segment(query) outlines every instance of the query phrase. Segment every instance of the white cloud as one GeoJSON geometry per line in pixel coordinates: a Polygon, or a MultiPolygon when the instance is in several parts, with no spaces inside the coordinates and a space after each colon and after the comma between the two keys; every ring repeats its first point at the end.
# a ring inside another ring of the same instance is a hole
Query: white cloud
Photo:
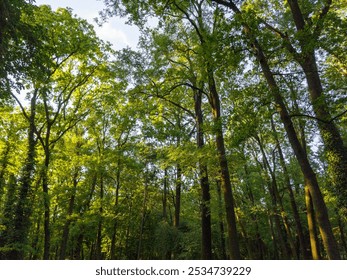
{"type": "Polygon", "coordinates": [[[105,23],[100,27],[95,23],[94,18],[98,17],[100,11],[104,9],[103,1],[91,0],[36,0],[37,5],[47,4],[51,6],[53,10],[57,9],[59,7],[71,7],[73,10],[73,14],[75,14],[79,17],[85,19],[90,23],[94,25],[97,36],[104,41],[108,41],[112,44],[115,49],[120,49],[128,46],[132,48],[136,48],[138,40],[139,34],[137,27],[125,24],[126,19],[116,18],[111,18],[105,23]]]}
{"type": "Polygon", "coordinates": [[[136,46],[137,45],[133,46],[125,32],[118,28],[114,27],[111,23],[108,22],[104,24],[101,27],[95,26],[95,30],[98,36],[102,39],[106,41],[108,41],[117,49],[119,49],[127,46],[136,47],[136,46]]]}

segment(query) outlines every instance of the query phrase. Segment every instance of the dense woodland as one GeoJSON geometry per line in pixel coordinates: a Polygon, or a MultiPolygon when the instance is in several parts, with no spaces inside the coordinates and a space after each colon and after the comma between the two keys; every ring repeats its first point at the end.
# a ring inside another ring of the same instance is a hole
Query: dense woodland
{"type": "Polygon", "coordinates": [[[127,17],[129,23],[139,26],[141,35],[137,49],[115,50],[96,36],[92,26],[69,9],[52,10],[49,6],[36,6],[34,1],[14,0],[0,0],[0,259],[347,259],[347,1],[343,0],[148,0],[104,0],[105,10],[100,12],[100,22],[115,16],[127,17]]]}

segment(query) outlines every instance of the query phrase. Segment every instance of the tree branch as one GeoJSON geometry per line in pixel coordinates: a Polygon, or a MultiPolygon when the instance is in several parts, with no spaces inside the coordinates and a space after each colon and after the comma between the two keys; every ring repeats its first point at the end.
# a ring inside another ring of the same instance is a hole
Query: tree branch
{"type": "Polygon", "coordinates": [[[290,118],[297,117],[303,117],[315,120],[319,122],[325,123],[328,124],[332,123],[334,121],[342,116],[347,113],[347,110],[345,110],[329,120],[324,120],[311,115],[303,114],[292,114],[291,113],[290,118]]]}
{"type": "Polygon", "coordinates": [[[237,6],[232,2],[234,1],[229,0],[229,3],[228,1],[220,0],[214,0],[212,1],[218,4],[222,5],[231,9],[237,14],[241,14],[241,12],[237,6]]]}
{"type": "Polygon", "coordinates": [[[322,31],[324,21],[325,17],[329,11],[332,3],[332,0],[327,0],[326,4],[321,11],[318,21],[313,33],[315,38],[318,38],[320,35],[322,31]]]}
{"type": "Polygon", "coordinates": [[[18,105],[19,105],[24,116],[29,122],[30,120],[30,119],[28,115],[25,110],[24,106],[22,104],[16,96],[11,90],[10,92],[9,92],[11,96],[15,99],[18,105]]]}
{"type": "Polygon", "coordinates": [[[204,37],[203,36],[200,31],[199,27],[198,26],[194,20],[190,18],[189,14],[178,5],[175,2],[174,4],[178,10],[182,12],[185,16],[187,20],[191,23],[195,30],[196,31],[201,43],[204,43],[205,41],[204,37]]]}

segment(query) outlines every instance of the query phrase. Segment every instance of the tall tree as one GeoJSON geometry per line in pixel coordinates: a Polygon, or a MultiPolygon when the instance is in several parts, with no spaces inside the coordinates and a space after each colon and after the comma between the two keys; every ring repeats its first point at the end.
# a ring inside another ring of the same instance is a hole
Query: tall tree
{"type": "Polygon", "coordinates": [[[213,1],[229,8],[240,18],[244,33],[245,33],[254,51],[256,58],[260,65],[271,92],[276,103],[277,109],[287,133],[288,137],[306,180],[308,186],[310,190],[315,208],[317,209],[317,219],[325,248],[330,259],[340,259],[340,256],[336,241],[332,231],[331,225],[329,220],[327,208],[319,186],[317,178],[300,143],[280,90],[263,49],[256,36],[257,29],[253,30],[247,21],[242,12],[232,1],[229,2],[219,1],[213,1]]]}
{"type": "MultiPolygon", "coordinates": [[[[290,0],[288,3],[296,29],[296,34],[294,35],[297,39],[300,47],[300,53],[297,52],[291,43],[289,43],[288,37],[284,37],[288,51],[292,54],[294,58],[301,66],[305,74],[312,105],[314,111],[324,144],[326,152],[326,157],[329,164],[329,168],[332,179],[331,181],[340,200],[342,205],[346,205],[347,197],[347,150],[335,121],[331,114],[331,110],[327,102],[327,98],[322,84],[315,52],[320,47],[317,44],[326,24],[326,18],[337,11],[330,11],[337,8],[332,7],[332,1],[322,1],[322,4],[316,6],[321,8],[315,8],[306,4],[305,10],[300,6],[297,0],[290,0]],[[304,17],[304,13],[310,15],[306,20],[304,17]]],[[[327,24],[333,24],[333,21],[327,24]]],[[[304,2],[302,6],[305,6],[304,2]]]]}
{"type": "MultiPolygon", "coordinates": [[[[34,35],[41,36],[35,40],[43,40],[38,51],[32,59],[38,64],[32,64],[33,68],[28,70],[20,83],[31,89],[30,95],[30,112],[27,111],[23,102],[15,91],[10,92],[12,98],[16,100],[29,124],[28,141],[28,151],[27,162],[22,181],[21,198],[16,215],[17,222],[16,231],[23,229],[23,237],[27,234],[23,223],[27,224],[30,214],[27,200],[30,190],[31,178],[35,168],[35,148],[37,140],[41,143],[44,153],[43,167],[41,171],[42,189],[44,196],[45,220],[44,218],[45,242],[44,258],[49,259],[50,235],[50,208],[48,188],[49,184],[48,176],[51,153],[56,142],[84,116],[87,110],[81,106],[83,98],[92,89],[86,84],[100,62],[98,59],[102,59],[101,42],[97,40],[91,26],[84,21],[73,18],[71,11],[63,9],[54,12],[47,6],[32,8],[32,13],[22,15],[23,22],[28,25],[33,25],[38,32],[34,35]],[[22,207],[28,208],[27,213],[23,213],[22,207]]],[[[19,243],[23,242],[24,237],[18,239],[19,243]]],[[[18,257],[23,258],[23,254],[18,257]]]]}

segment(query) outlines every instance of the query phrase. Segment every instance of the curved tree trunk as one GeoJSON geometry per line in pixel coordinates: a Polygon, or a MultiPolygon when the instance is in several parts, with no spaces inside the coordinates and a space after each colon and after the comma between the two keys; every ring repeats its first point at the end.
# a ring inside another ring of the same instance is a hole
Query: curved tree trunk
{"type": "Polygon", "coordinates": [[[327,208],[320,190],[316,176],[300,143],[292,122],[290,118],[282,96],[280,95],[280,91],[268,65],[265,57],[258,43],[256,42],[257,57],[262,67],[263,72],[265,76],[277,105],[277,109],[279,113],[288,137],[290,143],[293,149],[300,166],[308,187],[312,196],[313,203],[316,210],[318,224],[325,248],[330,259],[340,259],[340,256],[335,238],[332,231],[331,225],[329,220],[327,208]]]}
{"type": "Polygon", "coordinates": [[[307,186],[309,189],[316,212],[316,217],[324,245],[329,259],[341,259],[336,240],[333,234],[326,205],[319,187],[316,175],[311,166],[304,150],[301,145],[288,112],[283,98],[280,92],[280,89],[272,73],[266,57],[258,41],[250,27],[242,17],[242,13],[232,1],[227,2],[216,0],[214,2],[224,5],[234,11],[240,18],[244,33],[248,37],[250,45],[255,53],[256,58],[259,63],[275,102],[276,102],[276,108],[283,124],[289,140],[306,181],[307,186]]]}
{"type": "MultiPolygon", "coordinates": [[[[298,32],[306,32],[310,29],[310,34],[308,37],[298,36],[301,50],[300,56],[299,54],[293,56],[301,66],[305,74],[311,101],[314,112],[318,120],[317,124],[324,143],[327,161],[329,165],[329,173],[331,174],[333,186],[341,205],[345,207],[347,200],[347,150],[344,144],[340,133],[330,113],[330,109],[326,101],[318,69],[315,53],[315,49],[314,44],[318,39],[320,32],[319,26],[315,27],[306,23],[297,0],[289,0],[288,2],[296,28],[298,32]]],[[[321,12],[321,16],[317,25],[323,25],[324,17],[328,12],[332,1],[328,0],[326,4],[321,12]]]]}

